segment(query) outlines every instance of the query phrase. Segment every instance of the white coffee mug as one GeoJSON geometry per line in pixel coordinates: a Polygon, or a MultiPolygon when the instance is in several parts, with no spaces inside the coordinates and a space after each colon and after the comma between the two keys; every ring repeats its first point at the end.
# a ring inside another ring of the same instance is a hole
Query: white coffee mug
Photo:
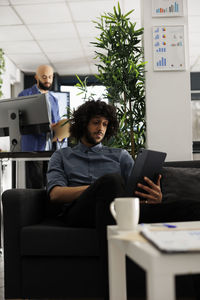
{"type": "Polygon", "coordinates": [[[119,230],[135,230],[137,227],[139,220],[139,215],[140,211],[139,206],[139,198],[134,197],[128,198],[129,197],[125,197],[123,198],[115,198],[115,199],[110,205],[110,210],[117,223],[119,230]]]}

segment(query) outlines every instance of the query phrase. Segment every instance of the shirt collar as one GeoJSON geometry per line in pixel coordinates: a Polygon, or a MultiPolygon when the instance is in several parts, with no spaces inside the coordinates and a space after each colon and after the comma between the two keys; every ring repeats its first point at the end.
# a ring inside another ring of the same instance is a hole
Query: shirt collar
{"type": "MultiPolygon", "coordinates": [[[[41,94],[41,92],[36,83],[34,86],[33,84],[33,90],[36,92],[41,94]]],[[[49,92],[48,90],[47,95],[49,92]]]]}
{"type": "Polygon", "coordinates": [[[80,150],[80,151],[85,152],[91,151],[92,152],[97,152],[101,151],[103,147],[102,143],[100,143],[92,147],[88,147],[82,143],[80,141],[77,146],[80,150]]]}

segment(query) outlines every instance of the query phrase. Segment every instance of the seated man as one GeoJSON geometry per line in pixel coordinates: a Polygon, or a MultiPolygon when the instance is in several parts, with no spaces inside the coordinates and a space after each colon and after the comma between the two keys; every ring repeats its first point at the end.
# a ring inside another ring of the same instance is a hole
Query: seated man
{"type": "MultiPolygon", "coordinates": [[[[47,176],[47,189],[52,202],[59,202],[64,204],[63,213],[61,217],[68,227],[95,227],[98,235],[105,285],[105,299],[109,299],[108,294],[107,248],[106,231],[107,224],[116,224],[110,212],[109,206],[113,199],[124,195],[125,184],[135,163],[129,153],[123,149],[112,148],[103,146],[102,141],[111,137],[117,132],[118,125],[115,107],[99,100],[97,101],[88,101],[79,107],[74,113],[71,121],[70,134],[79,141],[78,145],[72,148],[68,147],[57,151],[53,154],[50,160],[47,176]]],[[[162,200],[162,195],[160,185],[161,176],[159,176],[156,184],[149,179],[145,178],[147,185],[143,185],[139,184],[140,189],[142,188],[144,192],[133,191],[133,195],[144,198],[147,203],[152,205],[159,204],[162,200]]]]}

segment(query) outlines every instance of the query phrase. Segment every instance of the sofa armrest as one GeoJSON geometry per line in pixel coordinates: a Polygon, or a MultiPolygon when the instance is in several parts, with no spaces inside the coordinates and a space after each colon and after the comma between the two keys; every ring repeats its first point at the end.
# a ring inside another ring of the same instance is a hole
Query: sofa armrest
{"type": "Polygon", "coordinates": [[[12,190],[7,190],[2,194],[3,214],[3,227],[4,233],[3,240],[4,246],[5,278],[6,285],[5,292],[5,298],[7,298],[7,291],[9,291],[9,297],[13,295],[12,299],[13,298],[23,298],[22,292],[21,271],[21,262],[20,235],[22,227],[39,223],[43,218],[45,214],[45,208],[47,200],[46,190],[21,189],[10,189],[12,190]]]}
{"type": "Polygon", "coordinates": [[[20,227],[35,224],[40,222],[44,216],[45,212],[45,205],[47,201],[47,195],[45,190],[41,189],[12,189],[10,190],[6,190],[2,195],[3,212],[3,216],[4,222],[9,221],[9,223],[4,225],[8,225],[15,222],[15,226],[20,227]]]}

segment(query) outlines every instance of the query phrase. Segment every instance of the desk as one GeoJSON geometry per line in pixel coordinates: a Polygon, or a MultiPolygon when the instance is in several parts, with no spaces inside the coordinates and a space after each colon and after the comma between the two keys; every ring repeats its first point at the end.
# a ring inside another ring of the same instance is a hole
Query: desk
{"type": "MultiPolygon", "coordinates": [[[[125,258],[126,255],[144,269],[147,274],[147,300],[175,300],[175,275],[191,274],[200,273],[200,252],[177,253],[169,254],[163,253],[158,250],[139,234],[139,232],[121,231],[118,230],[117,226],[108,226],[107,234],[108,238],[109,273],[109,278],[110,300],[127,300],[126,289],[126,281],[125,258]]],[[[200,228],[200,221],[196,222],[184,222],[174,223],[180,226],[194,228],[200,228]]]]}
{"type": "Polygon", "coordinates": [[[16,162],[16,166],[15,170],[12,170],[14,176],[16,180],[16,188],[25,188],[25,161],[28,161],[49,160],[51,156],[53,153],[53,151],[40,151],[36,152],[0,152],[0,186],[2,192],[2,166],[4,161],[9,160],[16,162]]]}

